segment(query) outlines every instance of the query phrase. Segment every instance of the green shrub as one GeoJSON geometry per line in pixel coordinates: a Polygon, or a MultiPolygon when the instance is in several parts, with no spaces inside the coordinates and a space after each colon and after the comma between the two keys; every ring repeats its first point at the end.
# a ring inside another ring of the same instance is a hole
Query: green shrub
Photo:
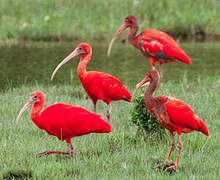
{"type": "Polygon", "coordinates": [[[140,96],[133,97],[135,98],[133,100],[134,104],[134,108],[132,112],[131,113],[131,122],[135,124],[138,128],[139,131],[143,131],[147,134],[156,134],[154,133],[161,135],[165,133],[165,129],[161,126],[157,119],[149,113],[145,105],[144,100],[144,96],[142,95],[140,96]]]}

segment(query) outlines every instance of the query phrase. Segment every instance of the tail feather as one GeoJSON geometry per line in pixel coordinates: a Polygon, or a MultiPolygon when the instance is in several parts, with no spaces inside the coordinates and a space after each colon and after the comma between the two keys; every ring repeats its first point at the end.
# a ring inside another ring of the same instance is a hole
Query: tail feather
{"type": "Polygon", "coordinates": [[[129,102],[132,102],[132,97],[129,91],[127,89],[127,92],[125,93],[123,98],[122,99],[129,102]]]}
{"type": "Polygon", "coordinates": [[[198,130],[207,136],[209,136],[209,133],[207,128],[203,121],[200,120],[199,130],[198,128],[198,130]]]}
{"type": "Polygon", "coordinates": [[[178,59],[183,62],[187,64],[191,64],[191,61],[187,54],[181,49],[182,53],[177,55],[177,59],[178,59]]]}
{"type": "Polygon", "coordinates": [[[197,125],[198,125],[196,129],[196,130],[201,132],[207,136],[209,136],[209,133],[207,128],[203,121],[199,118],[199,115],[198,117],[195,113],[194,116],[193,116],[196,121],[197,121],[197,125]]]}
{"type": "Polygon", "coordinates": [[[102,124],[101,122],[102,125],[100,129],[96,130],[97,133],[111,133],[112,131],[111,125],[108,123],[110,122],[108,122],[103,119],[105,117],[103,115],[99,115],[102,121],[101,120],[102,124]]]}
{"type": "Polygon", "coordinates": [[[106,125],[107,126],[100,128],[102,129],[96,130],[96,133],[111,133],[112,131],[110,124],[106,125]]]}
{"type": "Polygon", "coordinates": [[[130,97],[124,97],[123,100],[130,102],[132,102],[132,96],[128,96],[130,97]]]}

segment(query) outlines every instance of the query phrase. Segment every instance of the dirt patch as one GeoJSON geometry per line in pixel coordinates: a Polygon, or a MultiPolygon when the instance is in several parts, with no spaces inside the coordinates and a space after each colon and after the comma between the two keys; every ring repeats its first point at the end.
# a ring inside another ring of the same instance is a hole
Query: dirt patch
{"type": "Polygon", "coordinates": [[[6,173],[3,175],[3,179],[8,180],[13,180],[11,179],[19,180],[28,179],[32,179],[32,173],[30,172],[26,172],[22,170],[18,170],[20,171],[10,171],[6,173]]]}
{"type": "Polygon", "coordinates": [[[155,164],[153,168],[155,170],[159,172],[166,173],[171,175],[172,173],[172,175],[175,174],[176,170],[172,169],[168,169],[168,170],[165,169],[171,166],[176,165],[172,162],[171,162],[167,165],[163,162],[159,161],[161,160],[153,159],[155,160],[152,160],[155,164]]]}

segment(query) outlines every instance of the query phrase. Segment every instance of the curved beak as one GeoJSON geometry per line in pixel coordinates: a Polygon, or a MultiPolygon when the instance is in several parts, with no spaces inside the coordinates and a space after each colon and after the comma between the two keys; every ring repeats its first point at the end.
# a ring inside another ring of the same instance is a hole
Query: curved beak
{"type": "Polygon", "coordinates": [[[53,79],[53,78],[60,67],[66,63],[74,57],[78,55],[79,53],[78,54],[77,49],[74,50],[74,51],[70,53],[67,57],[60,62],[60,64],[58,64],[58,65],[53,72],[51,78],[52,81],[53,79]]]}
{"type": "Polygon", "coordinates": [[[151,80],[146,76],[139,84],[137,84],[136,88],[133,93],[132,96],[134,99],[134,96],[138,89],[151,80]]]}
{"type": "Polygon", "coordinates": [[[127,26],[124,22],[115,34],[110,43],[108,49],[107,55],[110,56],[112,46],[114,42],[118,37],[127,27],[127,26]]]}
{"type": "Polygon", "coordinates": [[[16,121],[16,125],[18,125],[18,123],[22,115],[34,102],[31,98],[23,107],[20,111],[18,116],[17,117],[16,121]]]}

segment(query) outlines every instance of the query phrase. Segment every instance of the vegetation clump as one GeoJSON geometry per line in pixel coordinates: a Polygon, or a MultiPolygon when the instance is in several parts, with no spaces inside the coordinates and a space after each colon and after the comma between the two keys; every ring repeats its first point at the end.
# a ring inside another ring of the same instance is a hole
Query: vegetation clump
{"type": "Polygon", "coordinates": [[[138,128],[138,131],[143,131],[148,134],[157,134],[161,135],[165,133],[165,129],[163,128],[155,117],[150,114],[145,105],[144,100],[144,96],[142,95],[140,96],[139,96],[134,97],[133,101],[134,103],[134,108],[132,112],[131,113],[132,117],[131,118],[131,122],[135,124],[138,128]]]}

